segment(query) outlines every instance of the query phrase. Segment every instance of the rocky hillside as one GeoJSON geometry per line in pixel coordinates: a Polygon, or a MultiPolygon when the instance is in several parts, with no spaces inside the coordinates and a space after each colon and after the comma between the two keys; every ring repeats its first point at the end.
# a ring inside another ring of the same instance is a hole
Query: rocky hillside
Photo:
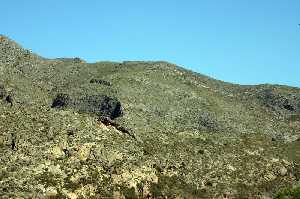
{"type": "Polygon", "coordinates": [[[0,198],[189,198],[300,198],[300,159],[300,89],[285,86],[273,85],[243,86],[222,82],[166,62],[107,62],[87,63],[79,58],[46,59],[27,50],[4,36],[0,36],[0,127],[0,198]]]}

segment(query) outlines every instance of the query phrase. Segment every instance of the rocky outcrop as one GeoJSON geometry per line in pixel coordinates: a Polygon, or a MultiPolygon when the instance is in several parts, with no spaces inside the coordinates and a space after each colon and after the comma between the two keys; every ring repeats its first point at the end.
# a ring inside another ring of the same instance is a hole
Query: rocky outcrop
{"type": "Polygon", "coordinates": [[[112,119],[114,119],[121,116],[122,114],[122,110],[121,103],[115,98],[114,98],[104,95],[99,94],[99,95],[86,96],[79,101],[78,109],[83,112],[86,112],[93,113],[99,116],[103,116],[108,117],[112,119]]]}
{"type": "Polygon", "coordinates": [[[51,108],[59,108],[66,107],[70,104],[70,100],[71,101],[69,96],[67,94],[59,93],[53,100],[53,102],[51,106],[51,108]]]}
{"type": "Polygon", "coordinates": [[[271,89],[264,89],[258,93],[258,98],[261,103],[265,106],[274,110],[282,110],[291,112],[300,113],[300,96],[294,94],[290,94],[286,95],[279,93],[271,89]]]}
{"type": "Polygon", "coordinates": [[[103,123],[106,126],[111,126],[118,130],[119,131],[123,133],[128,135],[134,139],[136,139],[136,138],[133,132],[129,129],[121,125],[107,117],[99,117],[99,121],[103,123]]]}
{"type": "Polygon", "coordinates": [[[8,95],[7,97],[6,95],[5,101],[11,105],[12,107],[13,105],[14,100],[12,96],[13,95],[8,95]]]}
{"type": "Polygon", "coordinates": [[[85,96],[79,99],[72,99],[69,95],[61,93],[54,98],[52,103],[51,108],[72,108],[79,112],[87,113],[91,113],[96,115],[98,116],[107,117],[111,119],[114,119],[121,116],[122,114],[122,107],[120,102],[115,98],[100,94],[98,95],[85,96]]]}

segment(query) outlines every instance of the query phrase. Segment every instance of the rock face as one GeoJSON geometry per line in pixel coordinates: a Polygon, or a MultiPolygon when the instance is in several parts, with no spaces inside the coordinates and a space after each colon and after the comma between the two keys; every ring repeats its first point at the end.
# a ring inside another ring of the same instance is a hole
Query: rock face
{"type": "Polygon", "coordinates": [[[79,110],[83,112],[87,112],[94,113],[99,116],[103,116],[108,117],[112,119],[114,119],[121,116],[122,114],[122,110],[121,103],[115,98],[110,97],[105,95],[95,95],[91,96],[87,96],[81,99],[79,103],[79,110]]]}
{"type": "Polygon", "coordinates": [[[284,199],[285,190],[278,192],[281,187],[296,187],[287,193],[299,193],[298,184],[300,180],[300,89],[286,86],[272,85],[243,86],[222,82],[166,62],[126,62],[122,63],[108,62],[86,63],[78,58],[49,59],[39,58],[6,37],[0,37],[0,96],[0,137],[0,198],[146,198],[150,199],[163,198],[215,199],[220,198],[260,198],[264,196],[277,196],[284,199]],[[4,102],[14,103],[13,107],[4,102]]]}
{"type": "Polygon", "coordinates": [[[105,95],[95,95],[82,97],[82,98],[78,100],[74,99],[71,99],[69,95],[65,94],[58,94],[54,99],[52,103],[51,108],[61,108],[65,107],[68,108],[72,108],[77,111],[86,113],[90,113],[94,114],[98,116],[109,117],[110,119],[114,119],[118,117],[122,116],[122,107],[120,102],[115,98],[110,97],[105,95]]]}

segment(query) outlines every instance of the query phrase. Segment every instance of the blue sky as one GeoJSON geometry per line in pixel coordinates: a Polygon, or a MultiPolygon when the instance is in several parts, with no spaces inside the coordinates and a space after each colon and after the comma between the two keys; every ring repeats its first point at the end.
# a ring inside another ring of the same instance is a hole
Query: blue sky
{"type": "Polygon", "coordinates": [[[43,56],[51,58],[58,57],[81,57],[89,62],[105,60],[115,61],[132,60],[165,60],[224,81],[243,84],[273,83],[290,85],[300,87],[300,25],[300,0],[181,0],[125,0],[88,0],[84,1],[66,0],[10,0],[1,2],[0,19],[1,17],[0,33],[8,36],[24,46],[43,56]]]}

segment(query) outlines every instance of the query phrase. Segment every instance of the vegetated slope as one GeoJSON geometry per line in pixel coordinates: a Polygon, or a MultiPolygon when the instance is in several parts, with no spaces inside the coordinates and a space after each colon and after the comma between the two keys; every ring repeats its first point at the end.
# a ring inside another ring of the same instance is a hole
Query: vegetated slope
{"type": "Polygon", "coordinates": [[[121,63],[107,62],[87,63],[78,58],[47,59],[31,53],[6,37],[0,36],[0,96],[3,100],[0,105],[0,145],[1,149],[0,184],[0,194],[5,198],[15,197],[36,198],[50,197],[65,198],[198,198],[248,198],[271,197],[281,188],[293,186],[299,183],[300,173],[300,140],[300,89],[291,87],[270,85],[243,86],[226,83],[192,72],[166,62],[125,62],[121,63]]]}

